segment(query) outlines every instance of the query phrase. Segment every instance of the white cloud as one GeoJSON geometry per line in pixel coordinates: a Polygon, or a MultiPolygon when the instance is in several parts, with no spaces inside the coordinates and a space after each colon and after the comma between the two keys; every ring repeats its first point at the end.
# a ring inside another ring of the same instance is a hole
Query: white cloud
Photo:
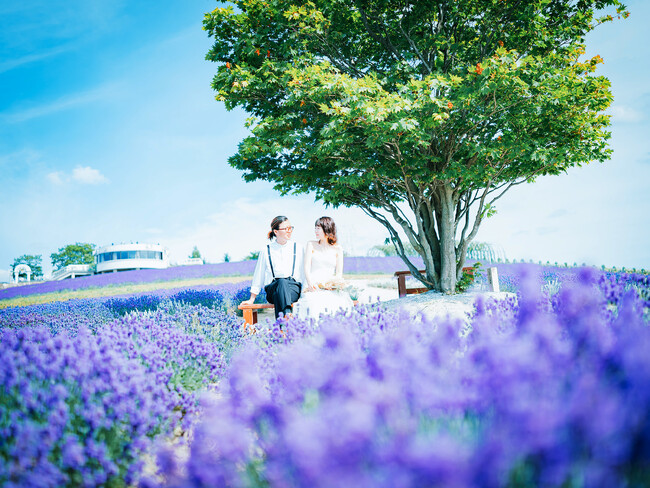
{"type": "Polygon", "coordinates": [[[88,166],[84,167],[78,166],[72,171],[72,179],[78,183],[94,185],[104,183],[108,183],[109,181],[99,170],[92,168],[88,166]]]}
{"type": "Polygon", "coordinates": [[[547,217],[549,219],[561,218],[565,217],[570,214],[569,210],[562,208],[561,209],[557,209],[554,211],[548,214],[547,217]]]}
{"type": "Polygon", "coordinates": [[[0,283],[5,283],[13,281],[13,278],[11,274],[11,269],[0,269],[0,283]]]}
{"type": "Polygon", "coordinates": [[[340,209],[325,208],[321,203],[314,203],[307,197],[280,197],[262,201],[254,201],[248,198],[243,198],[223,204],[219,211],[208,216],[195,226],[180,230],[173,235],[160,236],[158,241],[169,249],[171,262],[182,262],[196,245],[204,258],[210,262],[221,262],[226,252],[234,261],[242,259],[251,252],[259,250],[265,245],[270,222],[277,215],[286,215],[295,227],[294,240],[301,243],[314,238],[314,221],[324,215],[331,216],[337,224],[339,241],[349,255],[365,255],[372,246],[383,243],[388,234],[382,226],[367,216],[359,209],[338,208],[340,209]]]}
{"type": "Polygon", "coordinates": [[[94,89],[62,97],[56,100],[44,103],[33,107],[9,111],[2,116],[3,121],[10,124],[18,123],[53,114],[65,110],[90,103],[104,100],[113,97],[117,90],[117,84],[107,84],[94,89]]]}
{"type": "Polygon", "coordinates": [[[636,109],[635,108],[623,105],[613,105],[610,110],[612,118],[615,122],[626,123],[637,123],[643,121],[644,117],[643,113],[636,109]]]}
{"type": "Polygon", "coordinates": [[[54,171],[56,172],[52,172],[47,175],[47,179],[53,184],[55,185],[59,185],[63,184],[63,174],[58,171],[54,171]]]}
{"type": "Polygon", "coordinates": [[[47,174],[46,177],[51,184],[58,186],[62,185],[65,183],[73,182],[78,184],[93,185],[108,183],[110,182],[99,170],[88,166],[76,166],[70,174],[60,171],[54,171],[47,174]]]}
{"type": "Polygon", "coordinates": [[[6,72],[26,64],[37,62],[50,57],[55,56],[68,51],[74,46],[68,45],[66,46],[61,46],[51,49],[41,51],[37,53],[25,55],[21,57],[0,62],[0,73],[6,72]]]}
{"type": "Polygon", "coordinates": [[[536,230],[537,235],[544,235],[558,233],[559,231],[558,227],[552,226],[540,226],[542,227],[537,227],[536,230]]]}

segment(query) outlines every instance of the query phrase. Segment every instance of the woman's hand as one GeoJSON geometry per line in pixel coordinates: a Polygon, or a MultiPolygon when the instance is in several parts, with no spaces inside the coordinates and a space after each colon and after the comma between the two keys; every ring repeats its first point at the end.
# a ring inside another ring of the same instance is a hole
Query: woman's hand
{"type": "Polygon", "coordinates": [[[345,283],[342,279],[334,278],[320,284],[320,288],[327,290],[340,290],[344,288],[345,288],[346,284],[345,283]]]}
{"type": "Polygon", "coordinates": [[[251,293],[251,295],[249,299],[241,302],[242,305],[249,305],[253,304],[257,296],[257,294],[251,293]]]}

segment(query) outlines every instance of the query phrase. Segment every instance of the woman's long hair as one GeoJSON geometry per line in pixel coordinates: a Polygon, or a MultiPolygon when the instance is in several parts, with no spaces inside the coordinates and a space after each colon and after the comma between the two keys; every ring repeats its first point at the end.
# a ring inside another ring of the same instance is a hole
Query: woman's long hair
{"type": "Polygon", "coordinates": [[[289,219],[285,216],[276,216],[272,221],[270,225],[271,229],[271,230],[268,234],[268,239],[271,240],[275,237],[275,230],[279,230],[279,227],[281,223],[288,220],[289,219]]]}
{"type": "Polygon", "coordinates": [[[315,222],[315,226],[318,226],[322,228],[325,235],[329,244],[333,245],[337,243],[337,239],[336,226],[332,218],[324,216],[320,218],[315,222]]]}

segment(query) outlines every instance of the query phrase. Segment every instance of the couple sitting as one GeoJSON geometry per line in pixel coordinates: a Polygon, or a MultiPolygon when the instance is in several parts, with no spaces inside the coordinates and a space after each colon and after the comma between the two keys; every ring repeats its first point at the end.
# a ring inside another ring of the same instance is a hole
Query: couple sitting
{"type": "Polygon", "coordinates": [[[347,293],[339,291],[343,284],[343,250],[337,243],[335,222],[329,216],[318,219],[315,224],[316,240],[308,242],[304,249],[291,239],[293,227],[287,217],[280,216],[273,218],[268,238],[272,241],[260,251],[251,286],[251,297],[243,304],[252,304],[264,286],[268,302],[274,304],[276,319],[282,314],[287,315],[292,313],[292,304],[297,301],[295,313],[299,318],[317,318],[323,313],[331,313],[341,310],[350,310],[353,304],[347,293]]]}

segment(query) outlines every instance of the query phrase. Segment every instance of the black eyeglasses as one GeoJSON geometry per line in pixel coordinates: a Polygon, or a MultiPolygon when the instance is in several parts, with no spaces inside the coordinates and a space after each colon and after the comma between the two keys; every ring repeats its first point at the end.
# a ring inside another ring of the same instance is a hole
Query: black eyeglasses
{"type": "Polygon", "coordinates": [[[278,228],[279,231],[284,231],[291,232],[293,231],[295,227],[294,226],[290,226],[288,227],[282,228],[278,228]]]}

